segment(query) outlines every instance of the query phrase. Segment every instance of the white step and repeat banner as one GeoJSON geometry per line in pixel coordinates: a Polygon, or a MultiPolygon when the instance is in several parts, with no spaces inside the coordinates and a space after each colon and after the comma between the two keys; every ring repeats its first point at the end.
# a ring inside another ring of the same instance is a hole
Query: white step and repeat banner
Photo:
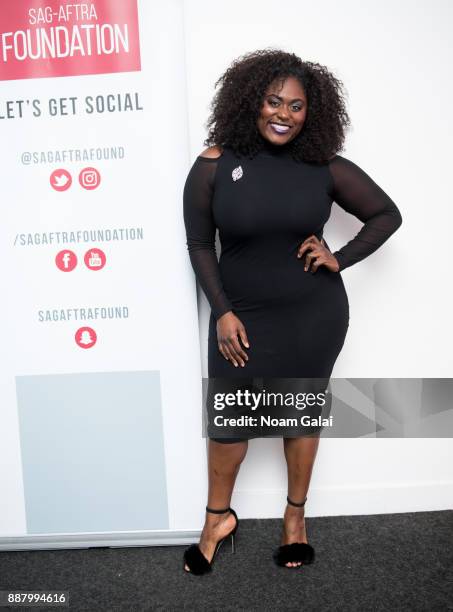
{"type": "Polygon", "coordinates": [[[181,195],[189,164],[183,37],[183,9],[180,1],[97,0],[89,3],[71,3],[60,0],[0,1],[0,155],[2,172],[0,237],[3,289],[1,302],[2,340],[0,415],[0,549],[67,546],[191,542],[204,517],[202,505],[189,503],[205,496],[205,443],[201,436],[201,384],[196,289],[186,251],[181,195]]]}

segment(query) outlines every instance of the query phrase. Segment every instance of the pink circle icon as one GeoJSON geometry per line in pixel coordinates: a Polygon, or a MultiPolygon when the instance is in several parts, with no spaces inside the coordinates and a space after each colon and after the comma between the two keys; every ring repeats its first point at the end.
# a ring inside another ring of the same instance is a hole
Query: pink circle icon
{"type": "Polygon", "coordinates": [[[92,167],[88,167],[81,170],[79,174],[79,182],[81,186],[85,189],[90,190],[96,189],[99,185],[101,181],[101,176],[97,169],[92,167]]]}
{"type": "Polygon", "coordinates": [[[77,263],[77,256],[73,251],[69,250],[63,250],[56,254],[55,261],[58,268],[62,271],[67,272],[72,271],[76,267],[77,263]]]}
{"type": "Polygon", "coordinates": [[[57,169],[52,172],[50,176],[50,183],[53,189],[57,191],[63,191],[68,190],[72,183],[72,179],[71,175],[67,170],[63,169],[57,169]]]}
{"type": "Polygon", "coordinates": [[[86,252],[84,258],[85,265],[92,270],[99,270],[103,268],[106,262],[106,255],[102,250],[97,248],[93,248],[86,252]]]}
{"type": "Polygon", "coordinates": [[[79,347],[86,349],[91,348],[95,344],[97,340],[97,336],[94,330],[90,327],[81,327],[76,331],[75,336],[75,340],[79,347]]]}

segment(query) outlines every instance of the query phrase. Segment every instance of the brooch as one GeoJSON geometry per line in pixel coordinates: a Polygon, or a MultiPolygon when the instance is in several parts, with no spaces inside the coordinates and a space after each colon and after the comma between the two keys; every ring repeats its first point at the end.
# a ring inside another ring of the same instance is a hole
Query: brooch
{"type": "Polygon", "coordinates": [[[239,179],[243,176],[243,171],[241,166],[237,166],[232,172],[232,175],[233,181],[237,181],[239,179]]]}

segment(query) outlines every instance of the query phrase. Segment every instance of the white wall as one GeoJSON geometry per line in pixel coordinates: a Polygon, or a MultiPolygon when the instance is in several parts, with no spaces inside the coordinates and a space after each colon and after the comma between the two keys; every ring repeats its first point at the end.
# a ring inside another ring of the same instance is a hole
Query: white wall
{"type": "MultiPolygon", "coordinates": [[[[349,109],[353,124],[344,154],[370,174],[395,201],[403,214],[403,225],[381,250],[342,273],[348,293],[351,319],[347,339],[333,371],[334,377],[452,377],[450,347],[452,342],[450,272],[451,253],[447,232],[453,221],[450,183],[452,121],[450,108],[452,96],[450,26],[453,15],[453,5],[447,0],[405,0],[395,1],[326,0],[320,4],[303,0],[295,4],[274,3],[268,0],[228,1],[185,0],[186,42],[191,149],[192,159],[204,149],[205,123],[216,80],[236,56],[258,48],[278,47],[328,66],[344,83],[349,94],[349,109]]],[[[321,441],[307,504],[307,515],[326,515],[395,512],[449,508],[453,507],[453,447],[447,439],[342,439],[321,441]]],[[[286,471],[281,440],[253,440],[238,478],[233,503],[242,516],[279,516],[283,510],[286,492],[286,471]]],[[[357,232],[361,224],[335,205],[325,235],[332,250],[341,247],[357,232]]],[[[203,370],[207,376],[207,330],[209,310],[205,297],[200,294],[200,321],[203,370]]]]}

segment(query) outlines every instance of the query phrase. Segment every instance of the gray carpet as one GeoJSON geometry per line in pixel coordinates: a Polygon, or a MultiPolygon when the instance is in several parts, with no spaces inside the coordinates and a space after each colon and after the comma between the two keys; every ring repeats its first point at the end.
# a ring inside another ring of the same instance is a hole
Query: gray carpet
{"type": "Polygon", "coordinates": [[[274,519],[242,520],[238,529],[236,554],[232,554],[228,540],[220,550],[211,574],[199,577],[183,573],[182,554],[185,547],[163,547],[15,552],[0,552],[0,589],[65,590],[70,592],[71,611],[152,610],[214,610],[225,611],[247,610],[362,611],[440,611],[453,610],[453,511],[364,516],[306,518],[309,541],[316,550],[315,564],[292,570],[275,566],[270,555],[280,539],[281,521],[274,519]]]}

